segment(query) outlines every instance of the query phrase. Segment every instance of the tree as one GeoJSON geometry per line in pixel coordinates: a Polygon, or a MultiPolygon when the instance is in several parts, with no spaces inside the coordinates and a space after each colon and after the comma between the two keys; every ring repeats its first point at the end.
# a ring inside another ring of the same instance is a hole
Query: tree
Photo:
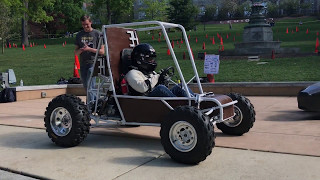
{"type": "Polygon", "coordinates": [[[280,2],[280,8],[284,9],[285,13],[290,16],[290,15],[297,14],[300,6],[300,0],[284,0],[280,2]]]}
{"type": "Polygon", "coordinates": [[[10,28],[9,24],[11,23],[11,19],[9,15],[10,13],[10,9],[2,2],[0,2],[0,10],[1,8],[0,15],[0,38],[2,46],[2,55],[4,52],[4,43],[5,39],[9,38],[9,32],[10,28]]]}
{"type": "Polygon", "coordinates": [[[53,20],[52,16],[48,16],[44,8],[49,6],[53,6],[53,4],[54,0],[33,0],[29,2],[29,0],[22,0],[23,5],[22,7],[23,13],[24,11],[22,18],[22,38],[21,43],[25,45],[29,45],[28,36],[28,22],[29,20],[36,23],[47,22],[53,20]]]}
{"type": "Polygon", "coordinates": [[[216,13],[217,9],[217,5],[213,4],[209,4],[211,5],[206,5],[205,7],[205,11],[203,16],[201,18],[203,22],[214,20],[214,17],[216,13]]]}
{"type": "Polygon", "coordinates": [[[268,1],[267,4],[267,17],[278,17],[279,15],[279,6],[277,4],[273,3],[270,1],[268,1]]]}
{"type": "Polygon", "coordinates": [[[221,7],[219,11],[218,18],[221,19],[227,19],[232,18],[235,14],[236,12],[238,7],[237,0],[230,0],[228,1],[223,1],[221,5],[221,7]]]}
{"type": "Polygon", "coordinates": [[[139,10],[145,12],[146,17],[144,17],[148,20],[153,20],[166,21],[167,18],[166,13],[166,9],[168,8],[167,1],[168,0],[157,1],[159,0],[145,0],[143,1],[144,7],[139,10]]]}
{"type": "Polygon", "coordinates": [[[53,4],[54,0],[31,0],[33,1],[25,0],[1,0],[1,2],[3,2],[9,7],[10,7],[11,11],[15,12],[15,17],[17,17],[21,18],[21,36],[22,34],[21,42],[24,46],[29,44],[28,37],[28,21],[32,21],[37,23],[46,22],[47,22],[53,19],[52,17],[47,15],[45,10],[43,8],[54,5],[53,4]]]}
{"type": "Polygon", "coordinates": [[[168,18],[170,22],[177,23],[182,25],[188,30],[192,29],[196,23],[195,24],[195,19],[198,13],[198,9],[193,5],[191,0],[170,0],[169,3],[169,7],[167,8],[167,12],[168,18]]]}
{"type": "Polygon", "coordinates": [[[93,15],[96,20],[100,22],[98,23],[106,24],[117,23],[123,19],[128,19],[128,17],[132,17],[131,14],[132,14],[133,6],[133,0],[92,0],[92,5],[89,10],[93,15]],[[122,17],[124,16],[125,18],[122,17]]]}
{"type": "Polygon", "coordinates": [[[251,1],[246,1],[237,6],[234,16],[236,18],[242,18],[246,16],[246,14],[247,16],[250,11],[251,13],[251,1]]]}
{"type": "Polygon", "coordinates": [[[45,27],[50,34],[54,34],[69,31],[73,32],[78,30],[80,26],[79,19],[84,13],[82,9],[83,4],[83,0],[55,0],[54,5],[47,8],[46,10],[48,14],[49,15],[53,17],[53,20],[48,22],[45,27]]]}

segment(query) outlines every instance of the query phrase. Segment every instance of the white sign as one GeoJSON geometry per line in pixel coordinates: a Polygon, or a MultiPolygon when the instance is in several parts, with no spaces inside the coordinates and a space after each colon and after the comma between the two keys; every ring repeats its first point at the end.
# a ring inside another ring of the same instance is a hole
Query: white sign
{"type": "Polygon", "coordinates": [[[219,72],[219,63],[220,65],[219,55],[212,55],[214,54],[208,55],[209,54],[205,55],[204,68],[204,73],[207,74],[218,74],[219,72]]]}

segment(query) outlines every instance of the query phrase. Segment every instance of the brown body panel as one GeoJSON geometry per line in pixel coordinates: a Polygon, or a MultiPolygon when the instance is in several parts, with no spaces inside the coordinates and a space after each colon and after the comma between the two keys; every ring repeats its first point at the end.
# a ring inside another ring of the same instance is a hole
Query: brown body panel
{"type": "MultiPolygon", "coordinates": [[[[149,98],[143,99],[139,99],[120,97],[118,99],[125,118],[127,123],[128,122],[151,123],[161,123],[165,116],[170,112],[170,108],[164,103],[161,100],[152,98],[148,99],[149,98]]],[[[183,99],[179,100],[175,99],[169,100],[167,98],[166,102],[173,108],[180,106],[184,106],[189,105],[189,99],[183,99]]],[[[231,98],[225,95],[216,95],[214,96],[210,96],[210,98],[215,98],[222,104],[228,103],[232,101],[231,98]]],[[[233,106],[228,106],[223,109],[224,113],[224,119],[232,117],[234,115],[234,111],[233,106]]],[[[200,105],[200,109],[205,109],[217,106],[216,102],[208,101],[203,101],[200,105]]],[[[219,114],[219,110],[214,110],[213,115],[219,114]]],[[[195,101],[191,99],[191,106],[195,106],[195,101]]]]}

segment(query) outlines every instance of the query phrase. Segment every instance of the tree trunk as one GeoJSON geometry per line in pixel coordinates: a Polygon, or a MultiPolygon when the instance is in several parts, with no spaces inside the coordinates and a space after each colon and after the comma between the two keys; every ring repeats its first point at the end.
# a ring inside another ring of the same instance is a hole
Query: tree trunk
{"type": "MultiPolygon", "coordinates": [[[[26,12],[24,12],[24,16],[23,16],[21,24],[22,24],[22,35],[21,33],[22,37],[21,42],[22,44],[20,45],[25,45],[26,47],[29,43],[28,38],[28,16],[26,12]]],[[[26,9],[28,9],[28,2],[29,1],[25,0],[24,3],[26,9]]]]}
{"type": "Polygon", "coordinates": [[[107,8],[107,12],[108,24],[111,24],[111,13],[110,2],[111,4],[110,0],[107,0],[106,2],[107,8]]]}

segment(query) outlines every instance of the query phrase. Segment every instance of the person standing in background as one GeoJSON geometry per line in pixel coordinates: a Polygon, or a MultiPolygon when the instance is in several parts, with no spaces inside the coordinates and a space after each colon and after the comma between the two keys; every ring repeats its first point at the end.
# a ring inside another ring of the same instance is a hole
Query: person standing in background
{"type": "MultiPolygon", "coordinates": [[[[93,64],[94,62],[94,58],[97,51],[101,55],[105,54],[104,53],[104,45],[101,45],[101,47],[98,51],[98,47],[99,39],[101,32],[97,30],[92,28],[92,22],[90,17],[86,15],[85,15],[80,18],[80,19],[83,30],[79,32],[76,36],[75,45],[75,52],[74,50],[75,55],[79,56],[80,58],[80,74],[83,85],[86,91],[89,85],[90,88],[94,88],[95,84],[95,79],[92,79],[91,83],[92,84],[88,85],[90,76],[92,71],[94,70],[93,64]]],[[[88,103],[93,100],[94,100],[91,94],[90,96],[90,93],[88,98],[89,102],[86,103],[88,103]]]]}

